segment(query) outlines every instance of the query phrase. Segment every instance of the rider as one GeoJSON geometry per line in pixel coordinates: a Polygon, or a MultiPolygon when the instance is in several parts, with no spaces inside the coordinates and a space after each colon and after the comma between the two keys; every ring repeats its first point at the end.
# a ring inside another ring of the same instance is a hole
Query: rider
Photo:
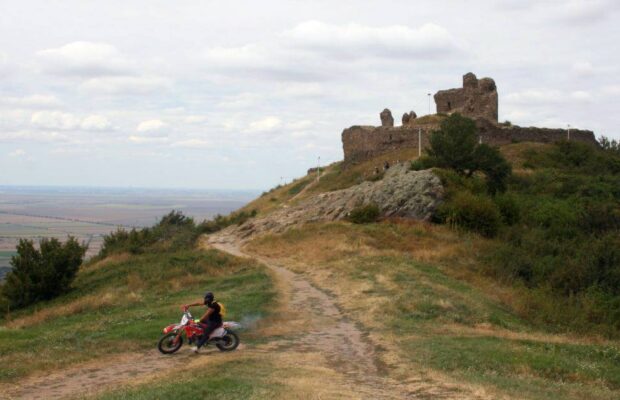
{"type": "Polygon", "coordinates": [[[183,309],[186,309],[192,306],[199,306],[204,304],[208,309],[200,319],[200,322],[205,325],[204,333],[202,337],[198,340],[197,344],[193,349],[194,353],[198,353],[199,349],[207,342],[209,337],[214,330],[222,326],[221,306],[215,301],[213,293],[209,291],[207,291],[204,296],[204,301],[185,305],[183,305],[183,309]]]}

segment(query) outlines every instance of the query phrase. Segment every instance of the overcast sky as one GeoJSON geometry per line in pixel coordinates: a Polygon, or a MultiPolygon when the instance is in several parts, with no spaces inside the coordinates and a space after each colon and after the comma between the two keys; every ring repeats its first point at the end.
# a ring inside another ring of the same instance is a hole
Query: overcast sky
{"type": "Polygon", "coordinates": [[[520,125],[587,128],[599,135],[620,139],[620,0],[368,1],[153,1],[56,1],[0,0],[0,184],[263,189],[304,174],[308,167],[342,159],[341,134],[343,128],[358,124],[379,124],[379,111],[388,106],[398,122],[404,111],[415,110],[419,116],[428,113],[428,92],[460,86],[464,72],[495,78],[499,90],[499,118],[520,125]]]}

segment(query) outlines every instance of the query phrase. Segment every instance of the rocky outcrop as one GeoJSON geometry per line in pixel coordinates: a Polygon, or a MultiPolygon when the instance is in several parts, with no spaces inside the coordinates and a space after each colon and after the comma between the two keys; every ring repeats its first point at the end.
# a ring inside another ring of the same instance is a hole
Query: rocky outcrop
{"type": "Polygon", "coordinates": [[[496,84],[493,79],[489,78],[477,79],[476,75],[470,72],[463,76],[463,87],[461,88],[438,91],[434,96],[435,101],[438,113],[444,113],[449,114],[457,112],[473,119],[483,118],[492,122],[498,123],[498,96],[496,84]]]}
{"type": "Polygon", "coordinates": [[[239,226],[228,227],[226,234],[234,234],[239,237],[248,238],[257,234],[271,232],[276,233],[285,231],[289,227],[308,222],[342,220],[356,207],[372,203],[376,204],[379,208],[383,217],[402,217],[420,220],[428,220],[439,204],[443,201],[444,191],[440,179],[429,170],[419,171],[411,171],[407,163],[394,166],[387,170],[382,180],[375,182],[364,182],[356,186],[342,190],[324,193],[312,197],[293,207],[282,208],[265,217],[252,219],[239,226]]]}
{"type": "Polygon", "coordinates": [[[384,127],[393,127],[394,125],[394,119],[390,110],[386,108],[380,114],[381,125],[384,127]]]}

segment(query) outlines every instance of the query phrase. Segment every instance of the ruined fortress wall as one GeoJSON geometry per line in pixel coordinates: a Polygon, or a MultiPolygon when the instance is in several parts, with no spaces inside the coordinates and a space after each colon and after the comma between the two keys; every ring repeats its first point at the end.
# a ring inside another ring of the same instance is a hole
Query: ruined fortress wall
{"type": "MultiPolygon", "coordinates": [[[[494,146],[498,146],[518,142],[528,142],[551,143],[567,140],[567,129],[540,128],[536,127],[521,127],[517,126],[505,127],[490,124],[482,126],[478,125],[478,131],[481,138],[482,142],[494,146]]],[[[584,130],[570,129],[570,140],[583,142],[598,146],[594,133],[588,130],[584,130]]]]}
{"type": "MultiPolygon", "coordinates": [[[[342,139],[344,155],[344,167],[362,162],[392,151],[409,148],[418,149],[418,129],[422,129],[422,145],[423,151],[428,145],[428,139],[433,130],[439,129],[437,124],[418,127],[412,127],[406,126],[392,127],[355,126],[345,129],[342,133],[342,139]]],[[[493,124],[483,120],[477,120],[478,130],[482,143],[497,146],[519,142],[532,142],[551,143],[567,139],[567,129],[556,129],[512,126],[508,127],[493,124]]],[[[597,144],[593,131],[570,129],[570,139],[595,145],[597,144]]]]}
{"type": "Polygon", "coordinates": [[[405,126],[393,127],[353,126],[342,131],[342,139],[344,155],[344,164],[349,165],[361,162],[392,151],[409,148],[418,148],[418,130],[422,129],[422,148],[428,147],[428,138],[431,131],[431,127],[409,127],[405,126]]]}

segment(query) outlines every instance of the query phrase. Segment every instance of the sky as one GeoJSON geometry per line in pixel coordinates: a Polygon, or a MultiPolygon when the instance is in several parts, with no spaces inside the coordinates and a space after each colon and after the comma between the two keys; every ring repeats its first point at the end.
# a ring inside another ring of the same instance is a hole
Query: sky
{"type": "Polygon", "coordinates": [[[304,174],[309,167],[342,160],[341,131],[351,125],[379,125],[379,111],[389,107],[398,122],[403,113],[413,109],[419,116],[430,113],[427,93],[460,86],[466,72],[494,78],[499,90],[499,118],[521,126],[574,127],[593,130],[596,135],[620,139],[620,0],[368,1],[200,1],[114,0],[100,1],[0,1],[0,185],[46,185],[264,190],[304,174]]]}

